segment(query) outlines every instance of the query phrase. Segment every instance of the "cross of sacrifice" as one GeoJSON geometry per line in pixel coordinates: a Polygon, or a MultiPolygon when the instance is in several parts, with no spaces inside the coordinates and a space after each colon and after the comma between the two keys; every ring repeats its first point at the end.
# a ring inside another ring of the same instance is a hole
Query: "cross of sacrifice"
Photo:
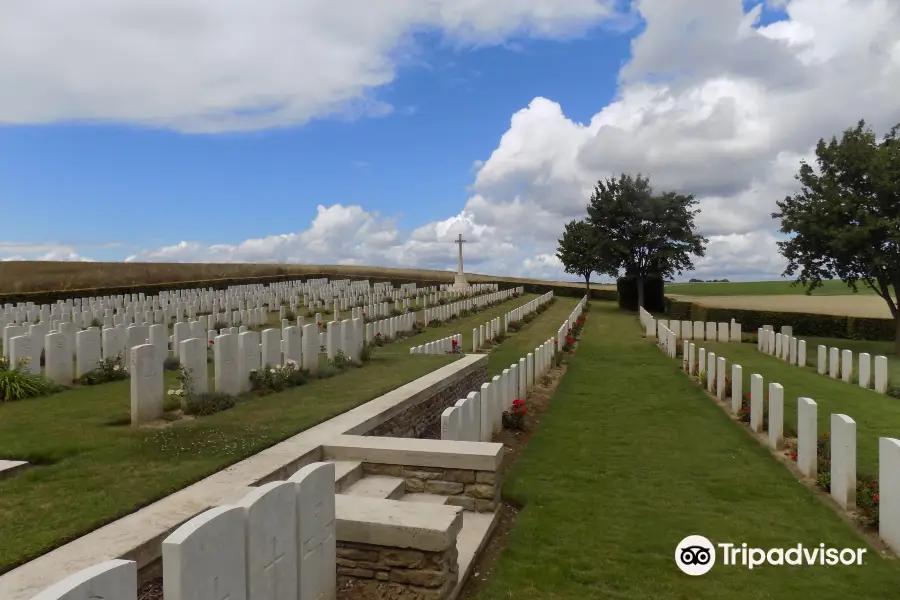
{"type": "Polygon", "coordinates": [[[453,242],[459,245],[458,256],[458,274],[463,274],[462,244],[468,242],[462,238],[462,234],[459,234],[458,239],[453,242]]]}

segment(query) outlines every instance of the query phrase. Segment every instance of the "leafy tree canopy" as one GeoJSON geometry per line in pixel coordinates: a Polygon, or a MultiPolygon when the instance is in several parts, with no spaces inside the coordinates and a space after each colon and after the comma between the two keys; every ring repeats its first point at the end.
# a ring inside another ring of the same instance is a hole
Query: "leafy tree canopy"
{"type": "Polygon", "coordinates": [[[693,195],[684,195],[673,192],[654,193],[648,178],[623,173],[618,179],[612,178],[598,182],[590,199],[587,221],[604,264],[638,279],[639,304],[643,307],[643,281],[649,274],[667,278],[693,268],[692,257],[704,257],[707,240],[696,232],[695,218],[700,210],[694,208],[697,203],[693,195]]]}
{"type": "Polygon", "coordinates": [[[827,143],[821,138],[816,147],[816,169],[803,161],[796,179],[801,183],[801,192],[777,202],[778,210],[772,216],[781,220],[781,232],[793,237],[778,243],[779,251],[789,262],[783,274],[796,277],[809,293],[822,285],[823,280],[840,278],[856,292],[859,281],[874,290],[888,305],[900,332],[897,297],[900,292],[900,138],[900,125],[895,126],[879,143],[873,131],[861,120],[856,127],[845,130],[840,140],[834,137],[827,143]]]}

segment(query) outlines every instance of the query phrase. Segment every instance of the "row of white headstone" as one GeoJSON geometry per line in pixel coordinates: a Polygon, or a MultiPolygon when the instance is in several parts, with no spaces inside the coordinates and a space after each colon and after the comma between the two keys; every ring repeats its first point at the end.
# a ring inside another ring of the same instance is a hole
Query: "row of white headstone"
{"type": "MultiPolygon", "coordinates": [[[[445,409],[441,416],[441,440],[449,440],[490,442],[494,434],[502,428],[502,418],[503,412],[510,409],[514,400],[524,400],[535,385],[553,366],[556,355],[560,350],[554,339],[550,338],[538,346],[530,353],[482,385],[478,391],[470,392],[466,398],[458,400],[455,406],[445,409]]],[[[567,329],[581,314],[588,297],[584,297],[576,306],[569,318],[562,327],[567,329]]]]}
{"type": "Polygon", "coordinates": [[[488,341],[492,342],[498,338],[501,322],[500,317],[497,317],[473,329],[473,352],[478,352],[488,341]]]}
{"type": "MultiPolygon", "coordinates": [[[[780,333],[776,333],[773,326],[765,326],[758,329],[758,350],[780,358],[796,366],[805,367],[807,362],[806,355],[806,342],[792,335],[792,326],[783,326],[780,333]]],[[[853,383],[854,367],[854,359],[852,350],[834,347],[828,348],[824,345],[817,345],[817,372],[835,379],[839,378],[848,383],[853,383]]],[[[874,374],[872,356],[868,353],[858,353],[858,386],[868,389],[874,389],[877,393],[886,394],[889,385],[887,356],[874,356],[874,374]]]]}
{"type": "MultiPolygon", "coordinates": [[[[286,481],[271,482],[256,488],[235,504],[210,509],[183,524],[162,542],[163,593],[166,600],[333,600],[336,595],[336,549],[334,463],[314,463],[302,468],[286,481]]],[[[110,560],[73,574],[36,595],[32,600],[136,600],[138,590],[137,563],[126,560],[110,560]]]]}
{"type": "MultiPolygon", "coordinates": [[[[843,509],[852,510],[857,506],[857,439],[856,422],[846,414],[831,414],[830,419],[830,495],[843,509]]],[[[900,553],[900,439],[881,437],[879,441],[878,501],[879,507],[879,535],[894,551],[900,553]]],[[[764,380],[761,374],[751,374],[750,379],[750,429],[756,433],[763,434],[764,427],[765,403],[768,402],[767,445],[776,450],[784,448],[784,390],[781,384],[770,382],[768,388],[768,401],[764,395],[764,380]]],[[[817,403],[809,397],[797,397],[797,468],[803,476],[813,479],[817,478],[818,460],[818,424],[817,403]]],[[[724,381],[727,367],[726,359],[702,348],[695,349],[695,343],[684,343],[684,360],[690,375],[696,375],[694,358],[696,350],[699,364],[706,377],[701,383],[720,400],[724,400],[726,386],[716,384],[724,381]]],[[[742,369],[740,365],[731,364],[731,412],[736,415],[742,410],[742,369]]]]}
{"type": "Polygon", "coordinates": [[[410,349],[410,354],[427,354],[431,355],[440,354],[451,353],[458,349],[461,353],[461,348],[462,334],[455,334],[436,341],[428,342],[424,344],[416,346],[410,349]]]}
{"type": "MultiPolygon", "coordinates": [[[[299,306],[308,305],[309,314],[313,314],[318,306],[330,306],[333,299],[335,311],[351,308],[357,313],[363,313],[362,307],[368,308],[370,317],[389,316],[390,303],[380,301],[386,297],[404,301],[404,306],[409,307],[409,296],[422,295],[423,303],[427,297],[460,298],[463,292],[430,288],[418,290],[412,287],[402,287],[398,290],[388,289],[382,284],[376,284],[377,293],[373,293],[368,282],[331,282],[324,280],[295,281],[267,285],[231,286],[225,290],[197,289],[164,291],[156,296],[149,297],[142,293],[97,298],[93,297],[62,300],[52,305],[35,305],[31,302],[14,305],[7,303],[0,311],[0,330],[8,325],[23,326],[39,325],[42,331],[36,332],[41,338],[52,330],[74,335],[77,330],[89,328],[97,320],[102,327],[163,324],[199,319],[208,321],[204,329],[215,329],[218,322],[230,327],[243,325],[254,328],[267,322],[267,312],[278,311],[281,319],[285,316],[284,302],[288,302],[295,314],[299,306]],[[197,316],[201,311],[212,314],[197,316]]],[[[465,294],[497,291],[497,284],[481,284],[468,289],[465,294]]],[[[4,340],[31,332],[17,329],[9,331],[4,340]]],[[[334,320],[340,320],[336,313],[334,320]]]]}
{"type": "MultiPolygon", "coordinates": [[[[179,342],[178,356],[182,366],[191,376],[193,392],[206,392],[208,385],[207,357],[209,344],[213,346],[214,381],[216,391],[234,395],[249,391],[251,387],[250,375],[259,368],[281,366],[289,362],[313,374],[317,374],[319,357],[324,336],[327,358],[332,360],[340,350],[352,363],[360,364],[363,350],[363,319],[347,319],[339,322],[330,322],[325,333],[321,333],[317,324],[307,324],[301,328],[290,326],[283,329],[267,329],[262,332],[248,331],[218,335],[211,341],[206,337],[192,338],[179,342]]],[[[137,425],[160,418],[163,414],[165,393],[163,367],[159,352],[165,352],[165,348],[152,344],[144,344],[133,347],[130,354],[131,404],[132,424],[137,425]]]]}
{"type": "MultiPolygon", "coordinates": [[[[553,298],[553,292],[550,291],[505,314],[503,318],[503,325],[505,334],[509,331],[509,322],[520,322],[525,316],[534,312],[542,305],[550,302],[553,298]]],[[[524,288],[517,288],[520,290],[524,288]]]]}
{"type": "Polygon", "coordinates": [[[519,287],[496,292],[430,308],[424,309],[424,321],[426,325],[433,320],[445,321],[451,318],[459,315],[462,310],[468,310],[479,309],[491,302],[504,302],[515,294],[522,294],[523,287],[519,287]]]}
{"type": "Polygon", "coordinates": [[[730,323],[722,323],[695,321],[687,321],[656,319],[646,309],[640,308],[639,317],[646,333],[646,337],[660,339],[662,328],[670,329],[675,335],[677,339],[702,341],[741,342],[741,324],[737,323],[732,319],[730,323]]]}
{"type": "Polygon", "coordinates": [[[560,348],[564,348],[566,344],[566,338],[578,319],[582,315],[585,304],[588,302],[588,297],[584,296],[579,302],[567,320],[562,324],[557,333],[555,343],[560,348]]]}

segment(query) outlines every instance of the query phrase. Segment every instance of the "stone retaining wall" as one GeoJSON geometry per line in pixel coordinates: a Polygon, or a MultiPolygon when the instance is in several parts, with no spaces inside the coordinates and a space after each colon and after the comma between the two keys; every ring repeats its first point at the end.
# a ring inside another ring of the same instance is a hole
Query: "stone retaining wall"
{"type": "Polygon", "coordinates": [[[405,489],[406,493],[427,493],[450,496],[446,504],[461,507],[466,510],[480,512],[494,512],[500,505],[501,475],[492,471],[481,471],[418,466],[407,466],[371,463],[363,463],[363,470],[366,475],[385,475],[404,478],[406,482],[405,489]]]}
{"type": "Polygon", "coordinates": [[[454,543],[443,551],[433,552],[338,541],[337,546],[337,565],[338,587],[352,580],[368,580],[366,587],[367,596],[378,599],[405,600],[442,600],[448,597],[456,585],[459,576],[457,550],[454,543]]]}
{"type": "Polygon", "coordinates": [[[445,409],[455,405],[457,401],[467,396],[470,392],[479,390],[482,384],[488,381],[487,368],[487,361],[483,361],[433,394],[410,406],[403,411],[377,426],[365,434],[370,436],[393,437],[420,438],[429,428],[440,426],[441,415],[445,409]]]}

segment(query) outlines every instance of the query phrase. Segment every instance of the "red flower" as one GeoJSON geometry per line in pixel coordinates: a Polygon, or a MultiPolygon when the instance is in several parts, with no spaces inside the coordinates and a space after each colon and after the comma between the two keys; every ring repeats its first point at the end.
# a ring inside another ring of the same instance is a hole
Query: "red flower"
{"type": "Polygon", "coordinates": [[[366,312],[362,312],[362,316],[365,317],[367,316],[367,313],[366,312]]]}
{"type": "Polygon", "coordinates": [[[792,452],[791,455],[791,459],[795,461],[797,460],[797,454],[796,452],[792,452]]]}
{"type": "Polygon", "coordinates": [[[524,406],[524,402],[523,401],[519,399],[515,399],[512,404],[512,406],[516,407],[520,407],[524,406]]]}
{"type": "Polygon", "coordinates": [[[381,332],[377,333],[376,332],[375,337],[379,337],[382,335],[379,333],[381,332]]]}
{"type": "Polygon", "coordinates": [[[208,344],[209,343],[211,345],[215,344],[214,343],[214,340],[209,340],[208,344]]]}
{"type": "Polygon", "coordinates": [[[748,407],[744,407],[744,412],[749,412],[750,410],[750,408],[748,407]]]}
{"type": "Polygon", "coordinates": [[[879,495],[880,494],[876,493],[874,494],[873,495],[873,502],[878,503],[879,501],[879,495]]]}
{"type": "Polygon", "coordinates": [[[558,340],[556,339],[554,339],[554,345],[558,345],[558,340]]]}
{"type": "Polygon", "coordinates": [[[318,327],[322,327],[323,323],[322,322],[318,322],[316,323],[318,327]]]}
{"type": "Polygon", "coordinates": [[[451,343],[453,347],[456,347],[458,344],[458,342],[455,338],[451,343]]]}

